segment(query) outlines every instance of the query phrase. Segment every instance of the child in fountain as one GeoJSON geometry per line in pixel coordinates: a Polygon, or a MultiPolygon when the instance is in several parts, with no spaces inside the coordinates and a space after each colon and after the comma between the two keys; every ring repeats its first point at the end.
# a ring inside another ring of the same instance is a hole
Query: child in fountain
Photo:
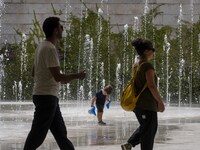
{"type": "Polygon", "coordinates": [[[103,113],[103,111],[106,100],[109,102],[110,102],[109,98],[109,94],[110,95],[112,91],[112,87],[111,85],[107,85],[104,89],[102,89],[98,92],[96,94],[92,99],[91,102],[91,107],[94,107],[94,103],[96,100],[97,114],[98,124],[101,125],[106,125],[106,123],[102,121],[103,113]]]}

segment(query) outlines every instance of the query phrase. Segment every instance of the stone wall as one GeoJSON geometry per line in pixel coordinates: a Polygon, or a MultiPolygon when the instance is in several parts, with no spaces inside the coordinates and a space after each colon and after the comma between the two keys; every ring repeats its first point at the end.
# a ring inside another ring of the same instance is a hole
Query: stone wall
{"type": "MultiPolygon", "coordinates": [[[[80,17],[81,11],[81,5],[80,0],[4,0],[5,6],[4,14],[2,15],[1,20],[2,27],[1,28],[1,43],[6,40],[12,43],[16,38],[14,29],[18,29],[25,33],[29,33],[28,32],[33,25],[32,22],[34,16],[33,12],[34,10],[36,14],[38,19],[41,24],[45,18],[53,14],[51,4],[52,3],[57,10],[59,9],[65,12],[66,5],[66,1],[70,2],[72,13],[80,17]]],[[[104,12],[104,17],[107,18],[107,7],[111,21],[112,31],[117,32],[122,31],[125,24],[128,24],[129,26],[133,25],[134,17],[136,16],[140,17],[144,12],[144,8],[146,0],[104,0],[104,3],[102,4],[104,12]]],[[[161,14],[155,18],[155,25],[160,26],[165,25],[176,26],[178,17],[180,12],[180,4],[182,4],[182,8],[183,18],[188,21],[191,21],[191,1],[193,1],[194,7],[193,11],[194,19],[194,23],[199,19],[200,9],[200,0],[148,0],[148,5],[149,9],[153,8],[160,4],[164,4],[159,8],[161,14]]],[[[101,0],[83,0],[87,5],[87,7],[96,11],[96,6],[101,7],[101,0]]],[[[65,16],[62,14],[61,18],[65,16]]]]}

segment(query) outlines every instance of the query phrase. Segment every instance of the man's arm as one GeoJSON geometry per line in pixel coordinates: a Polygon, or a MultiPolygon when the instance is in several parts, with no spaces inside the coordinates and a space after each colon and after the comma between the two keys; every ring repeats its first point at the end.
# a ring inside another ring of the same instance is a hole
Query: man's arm
{"type": "Polygon", "coordinates": [[[59,66],[57,67],[49,67],[51,73],[55,80],[58,82],[68,83],[72,81],[73,80],[78,79],[82,80],[84,79],[86,75],[85,71],[82,71],[78,73],[72,74],[67,74],[69,75],[63,74],[60,73],[60,68],[59,66]]]}

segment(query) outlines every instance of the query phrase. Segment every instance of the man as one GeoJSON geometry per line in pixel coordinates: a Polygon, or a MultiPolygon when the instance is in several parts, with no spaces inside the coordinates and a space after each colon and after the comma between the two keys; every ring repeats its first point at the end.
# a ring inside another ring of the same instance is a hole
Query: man
{"type": "Polygon", "coordinates": [[[43,142],[46,136],[49,129],[53,135],[58,145],[61,150],[74,150],[74,147],[70,140],[67,137],[67,132],[65,124],[62,116],[60,111],[59,102],[58,98],[59,82],[68,83],[73,80],[78,79],[83,80],[87,74],[83,71],[76,74],[65,75],[60,73],[60,64],[58,55],[55,44],[57,44],[58,40],[62,38],[63,27],[60,23],[60,19],[56,17],[50,17],[44,20],[43,27],[42,27],[45,34],[46,38],[37,48],[35,54],[34,65],[32,74],[34,78],[33,98],[33,102],[35,106],[34,118],[32,124],[32,126],[25,143],[24,150],[36,150],[43,142]]]}

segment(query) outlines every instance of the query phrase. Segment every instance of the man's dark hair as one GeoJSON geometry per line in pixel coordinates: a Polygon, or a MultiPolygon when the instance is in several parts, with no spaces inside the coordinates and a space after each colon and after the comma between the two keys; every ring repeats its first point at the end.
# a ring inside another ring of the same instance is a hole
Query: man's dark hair
{"type": "Polygon", "coordinates": [[[58,27],[60,19],[61,18],[55,17],[50,17],[46,18],[44,22],[42,27],[46,37],[47,38],[52,36],[53,32],[54,31],[56,27],[58,27]]]}

